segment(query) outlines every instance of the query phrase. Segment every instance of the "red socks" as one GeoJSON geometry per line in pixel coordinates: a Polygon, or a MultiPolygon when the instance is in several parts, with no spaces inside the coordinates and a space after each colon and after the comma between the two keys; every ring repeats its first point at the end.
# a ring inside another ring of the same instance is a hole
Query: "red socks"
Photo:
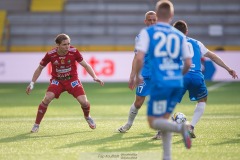
{"type": "Polygon", "coordinates": [[[90,108],[90,104],[88,102],[87,105],[83,107],[84,106],[81,106],[82,110],[83,110],[84,114],[85,117],[89,117],[90,108]]]}
{"type": "Polygon", "coordinates": [[[38,124],[40,124],[42,119],[43,118],[45,113],[47,109],[47,106],[49,105],[47,105],[42,102],[40,105],[39,105],[37,114],[35,123],[38,124]]]}
{"type": "MultiPolygon", "coordinates": [[[[39,105],[37,114],[35,124],[40,124],[44,116],[44,115],[46,112],[48,105],[47,105],[42,102],[40,105],[39,105]]],[[[89,117],[90,109],[90,105],[88,102],[87,105],[83,107],[84,106],[81,106],[82,110],[83,110],[84,114],[85,117],[89,117]]]]}

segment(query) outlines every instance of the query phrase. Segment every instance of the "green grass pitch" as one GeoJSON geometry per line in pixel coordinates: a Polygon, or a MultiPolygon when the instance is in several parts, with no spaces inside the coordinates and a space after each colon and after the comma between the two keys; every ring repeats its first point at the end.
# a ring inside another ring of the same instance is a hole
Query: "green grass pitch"
{"type": "MultiPolygon", "coordinates": [[[[83,118],[82,110],[76,100],[70,95],[66,93],[62,94],[60,98],[51,103],[45,116],[42,122],[38,133],[30,134],[30,131],[34,122],[38,105],[42,99],[48,84],[37,83],[30,97],[24,93],[27,84],[23,83],[17,84],[0,84],[0,160],[38,160],[42,159],[47,160],[88,160],[92,159],[97,160],[102,159],[115,160],[127,158],[142,160],[153,160],[162,158],[162,147],[161,141],[151,140],[151,138],[156,132],[148,127],[145,114],[147,105],[143,105],[130,131],[124,134],[116,133],[116,129],[123,125],[127,120],[129,108],[133,101],[135,93],[127,88],[128,83],[107,83],[102,87],[95,83],[83,83],[88,98],[91,103],[91,114],[97,124],[96,130],[91,130],[83,118]]],[[[240,154],[240,82],[235,82],[229,83],[215,88],[211,88],[217,83],[208,82],[209,92],[207,107],[201,120],[197,125],[195,131],[197,138],[193,139],[192,148],[189,150],[185,149],[180,135],[174,134],[172,141],[172,153],[173,159],[186,160],[239,160],[240,154]]],[[[190,102],[187,94],[181,103],[176,107],[175,112],[179,111],[184,113],[190,122],[195,106],[195,102],[190,102]]]]}

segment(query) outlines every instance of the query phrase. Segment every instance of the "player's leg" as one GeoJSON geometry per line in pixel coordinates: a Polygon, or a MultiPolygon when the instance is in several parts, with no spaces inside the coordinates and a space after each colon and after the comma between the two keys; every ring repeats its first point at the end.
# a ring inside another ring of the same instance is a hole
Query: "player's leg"
{"type": "Polygon", "coordinates": [[[69,94],[73,95],[77,100],[81,106],[81,108],[84,114],[85,120],[86,120],[88,124],[91,129],[95,129],[96,127],[96,125],[93,119],[91,118],[90,113],[90,104],[88,100],[83,87],[81,83],[78,79],[72,79],[71,81],[67,82],[66,86],[66,90],[67,90],[69,94]]]}
{"type": "Polygon", "coordinates": [[[163,145],[163,154],[164,160],[171,160],[171,149],[172,133],[170,132],[161,132],[161,134],[163,145]]]}
{"type": "Polygon", "coordinates": [[[55,95],[55,94],[51,92],[47,92],[45,95],[44,99],[42,101],[39,105],[36,118],[35,123],[31,131],[33,133],[34,133],[38,132],[39,128],[39,126],[47,110],[47,108],[51,101],[54,99],[55,95]]]}
{"type": "Polygon", "coordinates": [[[207,98],[207,97],[200,99],[196,105],[196,108],[195,108],[191,123],[191,128],[190,133],[192,138],[196,138],[196,136],[194,132],[194,129],[196,125],[200,120],[204,112],[206,104],[207,98]]]}
{"type": "Polygon", "coordinates": [[[149,88],[150,83],[150,79],[149,78],[145,78],[142,84],[139,84],[136,89],[136,94],[134,103],[131,105],[128,116],[128,122],[123,126],[118,129],[119,132],[124,133],[130,129],[138,113],[139,108],[140,109],[143,104],[145,100],[145,97],[150,94],[149,93],[150,87],[149,88]]]}
{"type": "Polygon", "coordinates": [[[145,96],[140,96],[136,95],[136,98],[130,109],[129,113],[128,122],[126,122],[130,125],[132,125],[134,120],[138,113],[138,111],[141,107],[143,104],[145,100],[145,96]]]}
{"type": "MultiPolygon", "coordinates": [[[[182,88],[181,88],[175,92],[176,97],[175,95],[176,98],[174,99],[179,103],[180,103],[183,97],[187,90],[188,89],[184,87],[182,88]]],[[[161,130],[158,130],[156,134],[152,137],[153,140],[157,140],[161,139],[162,135],[162,134],[161,130]]],[[[185,85],[187,86],[186,83],[185,85]]]]}
{"type": "Polygon", "coordinates": [[[196,136],[194,132],[194,128],[196,125],[200,120],[204,112],[207,100],[207,97],[208,93],[207,88],[205,84],[204,79],[200,79],[198,80],[194,80],[194,82],[192,84],[193,86],[189,88],[189,92],[190,100],[197,100],[198,104],[197,102],[193,115],[191,123],[191,129],[190,133],[192,138],[196,138],[196,136]]]}
{"type": "Polygon", "coordinates": [[[96,127],[96,125],[94,121],[90,115],[90,104],[87,99],[86,95],[81,95],[77,97],[77,99],[81,106],[82,110],[84,114],[85,120],[86,120],[88,124],[91,129],[95,129],[96,127]]]}
{"type": "Polygon", "coordinates": [[[128,118],[128,122],[123,126],[118,129],[119,132],[123,133],[129,130],[131,127],[134,121],[134,120],[138,113],[138,111],[141,107],[144,102],[145,98],[144,96],[140,96],[136,95],[136,98],[134,102],[131,106],[129,112],[128,118]]]}
{"type": "Polygon", "coordinates": [[[190,136],[188,132],[189,131],[188,126],[187,124],[182,124],[180,125],[168,120],[177,103],[176,98],[177,98],[176,93],[177,89],[163,88],[156,88],[156,92],[150,95],[150,99],[148,103],[148,111],[147,109],[148,116],[148,120],[150,127],[156,130],[160,130],[164,135],[162,135],[162,138],[164,155],[163,159],[169,159],[170,156],[171,158],[171,144],[170,146],[171,140],[171,132],[181,133],[183,137],[185,146],[189,149],[191,146],[191,140],[190,136]]]}
{"type": "Polygon", "coordinates": [[[59,97],[63,90],[63,87],[61,83],[59,83],[59,81],[52,79],[51,80],[44,98],[40,104],[39,103],[38,110],[36,118],[35,123],[31,131],[33,133],[38,132],[39,128],[39,126],[47,110],[48,106],[53,99],[55,98],[59,98],[59,97]]]}
{"type": "Polygon", "coordinates": [[[90,104],[87,99],[86,95],[81,95],[76,98],[79,103],[81,106],[82,110],[84,114],[84,117],[89,117],[90,111],[90,104]]]}

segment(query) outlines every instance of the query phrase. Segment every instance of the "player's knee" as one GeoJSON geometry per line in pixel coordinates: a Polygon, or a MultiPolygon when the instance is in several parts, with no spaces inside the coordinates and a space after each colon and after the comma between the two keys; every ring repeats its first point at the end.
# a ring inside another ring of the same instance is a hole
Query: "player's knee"
{"type": "Polygon", "coordinates": [[[46,105],[49,105],[52,100],[50,98],[46,97],[43,99],[43,103],[46,105]]]}
{"type": "Polygon", "coordinates": [[[203,98],[198,100],[198,104],[200,102],[206,102],[207,100],[207,96],[203,98]]]}
{"type": "Polygon", "coordinates": [[[135,103],[135,107],[138,109],[140,109],[142,105],[143,104],[135,103]]]}
{"type": "Polygon", "coordinates": [[[46,105],[50,104],[50,103],[54,98],[54,96],[47,94],[46,95],[43,100],[43,101],[46,105]]]}
{"type": "Polygon", "coordinates": [[[153,118],[148,117],[150,118],[148,118],[148,123],[150,128],[154,129],[153,124],[153,118]]]}
{"type": "Polygon", "coordinates": [[[148,121],[148,123],[150,128],[155,129],[152,121],[148,121]]]}
{"type": "Polygon", "coordinates": [[[81,107],[84,108],[88,108],[90,105],[91,104],[87,101],[83,102],[81,102],[81,107]]]}
{"type": "Polygon", "coordinates": [[[143,104],[144,101],[140,100],[136,100],[138,101],[135,101],[134,106],[138,109],[140,109],[143,104]]]}

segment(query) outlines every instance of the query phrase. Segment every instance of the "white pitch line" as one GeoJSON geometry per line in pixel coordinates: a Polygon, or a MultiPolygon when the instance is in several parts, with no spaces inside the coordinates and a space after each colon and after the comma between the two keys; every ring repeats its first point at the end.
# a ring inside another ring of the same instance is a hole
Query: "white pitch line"
{"type": "Polygon", "coordinates": [[[232,82],[219,82],[221,83],[217,83],[209,87],[208,86],[208,91],[212,91],[217,89],[221,87],[231,83],[232,82]]]}

